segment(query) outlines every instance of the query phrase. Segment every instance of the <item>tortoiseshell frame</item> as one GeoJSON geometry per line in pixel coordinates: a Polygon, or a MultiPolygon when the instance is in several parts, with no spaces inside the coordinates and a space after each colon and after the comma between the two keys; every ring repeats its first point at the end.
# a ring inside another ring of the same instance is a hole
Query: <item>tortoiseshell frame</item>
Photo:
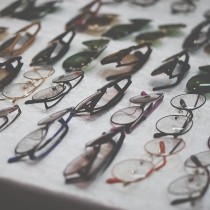
{"type": "Polygon", "coordinates": [[[3,56],[7,55],[14,56],[20,55],[22,53],[28,48],[29,48],[34,41],[36,36],[39,31],[41,27],[39,20],[34,22],[26,26],[15,33],[15,35],[4,42],[0,45],[0,55],[3,56]],[[17,49],[15,49],[16,45],[21,38],[23,33],[25,33],[25,35],[29,38],[17,49]],[[36,31],[32,34],[31,34],[26,30],[28,30],[32,27],[37,27],[36,31]]]}

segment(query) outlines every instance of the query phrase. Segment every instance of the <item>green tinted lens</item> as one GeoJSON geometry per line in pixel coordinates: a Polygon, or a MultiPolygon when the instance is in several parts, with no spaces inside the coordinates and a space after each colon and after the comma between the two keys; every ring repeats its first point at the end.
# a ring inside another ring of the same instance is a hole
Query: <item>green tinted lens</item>
{"type": "Polygon", "coordinates": [[[90,50],[95,51],[101,51],[99,50],[104,49],[109,42],[109,40],[105,39],[101,39],[99,40],[92,40],[83,42],[83,44],[89,48],[90,50]]]}
{"type": "Polygon", "coordinates": [[[87,51],[85,52],[81,52],[71,56],[72,57],[67,58],[63,63],[63,67],[66,71],[79,70],[83,67],[89,64],[94,58],[97,54],[97,52],[93,51],[87,51]]]}
{"type": "Polygon", "coordinates": [[[186,86],[187,90],[188,90],[193,93],[205,93],[210,92],[210,77],[208,75],[204,74],[200,74],[198,75],[197,75],[193,77],[187,82],[186,86]]]}
{"type": "Polygon", "coordinates": [[[121,24],[123,25],[118,25],[113,27],[107,31],[107,32],[102,35],[108,37],[109,37],[113,39],[119,39],[124,37],[128,35],[137,30],[135,26],[131,24],[121,24]]]}

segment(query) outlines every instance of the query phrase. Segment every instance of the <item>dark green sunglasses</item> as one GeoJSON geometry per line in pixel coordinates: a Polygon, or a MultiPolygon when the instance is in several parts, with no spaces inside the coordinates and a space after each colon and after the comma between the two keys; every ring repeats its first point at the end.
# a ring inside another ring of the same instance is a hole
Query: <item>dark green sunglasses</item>
{"type": "Polygon", "coordinates": [[[196,75],[189,79],[186,85],[186,87],[189,92],[201,94],[202,93],[209,93],[210,91],[210,65],[205,65],[207,66],[202,66],[198,68],[204,73],[196,75]]]}
{"type": "Polygon", "coordinates": [[[106,32],[101,36],[103,36],[108,37],[114,39],[120,39],[126,36],[130,35],[130,34],[140,30],[152,20],[146,19],[130,19],[131,23],[126,24],[122,24],[116,25],[112,27],[106,32]]]}
{"type": "Polygon", "coordinates": [[[70,71],[80,70],[84,67],[88,65],[92,60],[97,58],[103,51],[107,46],[109,42],[109,40],[107,39],[101,39],[97,40],[92,40],[83,42],[83,43],[88,49],[81,52],[75,54],[67,58],[63,63],[63,65],[62,65],[66,72],[72,72],[70,71]]]}

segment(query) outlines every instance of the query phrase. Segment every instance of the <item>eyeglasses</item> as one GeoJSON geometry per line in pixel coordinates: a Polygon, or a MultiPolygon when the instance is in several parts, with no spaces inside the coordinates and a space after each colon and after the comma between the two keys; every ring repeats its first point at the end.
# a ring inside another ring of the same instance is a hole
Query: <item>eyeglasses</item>
{"type": "Polygon", "coordinates": [[[67,22],[65,26],[66,31],[67,30],[71,30],[73,29],[77,31],[84,31],[87,26],[87,21],[91,18],[95,17],[97,18],[96,14],[97,14],[102,4],[101,0],[93,0],[93,1],[86,5],[82,8],[80,9],[81,13],[72,19],[67,22]]]}
{"type": "Polygon", "coordinates": [[[39,20],[28,25],[16,32],[15,35],[4,42],[0,45],[0,55],[4,55],[3,56],[7,55],[14,56],[18,55],[22,53],[34,42],[35,38],[41,27],[39,20]]]}
{"type": "Polygon", "coordinates": [[[44,157],[52,151],[62,140],[68,131],[68,124],[71,119],[75,116],[83,114],[87,114],[91,115],[96,114],[110,108],[118,102],[124,95],[124,91],[128,88],[131,83],[130,75],[116,80],[109,83],[100,89],[94,94],[87,98],[81,102],[75,107],[68,108],[55,113],[45,118],[38,122],[38,125],[42,126],[42,127],[32,132],[22,139],[16,146],[15,151],[16,156],[9,159],[8,161],[9,163],[16,162],[27,156],[32,160],[40,159],[44,157]],[[115,89],[116,94],[112,95],[115,89]],[[65,121],[63,117],[67,117],[65,121]],[[107,100],[103,100],[104,97],[107,100]],[[111,91],[112,94],[110,94],[110,89],[111,91]]]}
{"type": "Polygon", "coordinates": [[[183,78],[186,72],[190,69],[190,65],[188,64],[189,60],[189,56],[187,51],[183,51],[170,57],[163,61],[164,63],[152,72],[151,75],[154,76],[164,73],[167,75],[168,75],[169,79],[172,79],[177,78],[177,80],[175,82],[168,85],[165,85],[158,87],[153,88],[154,91],[164,89],[173,87],[179,84],[183,78]],[[184,55],[185,59],[183,60],[181,59],[184,55]]]}
{"type": "Polygon", "coordinates": [[[111,117],[111,123],[118,126],[124,126],[125,128],[125,132],[130,133],[131,133],[134,128],[140,123],[146,119],[160,104],[162,102],[164,95],[161,93],[146,94],[145,92],[142,92],[141,96],[136,96],[131,98],[130,101],[131,103],[138,104],[138,106],[132,106],[125,108],[122,109],[114,113],[111,117]]]}
{"type": "Polygon", "coordinates": [[[59,35],[49,42],[47,47],[41,51],[32,59],[31,66],[44,65],[48,65],[52,64],[56,62],[64,56],[68,51],[71,43],[75,36],[75,32],[73,31],[67,31],[59,35]]]}
{"type": "Polygon", "coordinates": [[[176,1],[172,3],[171,7],[171,11],[173,14],[182,13],[188,13],[194,11],[196,8],[195,0],[182,0],[180,1],[176,1]]]}
{"type": "Polygon", "coordinates": [[[19,106],[17,105],[13,105],[15,106],[5,108],[0,110],[0,132],[7,128],[9,126],[18,118],[21,113],[21,110],[19,106]]]}
{"type": "Polygon", "coordinates": [[[191,92],[192,93],[196,93],[201,94],[210,92],[210,88],[209,87],[210,81],[209,77],[210,73],[210,65],[206,65],[208,66],[202,66],[198,68],[202,71],[202,74],[199,74],[194,76],[189,79],[186,85],[187,90],[191,92]]]}
{"type": "Polygon", "coordinates": [[[158,120],[156,124],[156,129],[160,132],[154,134],[154,137],[157,138],[164,136],[171,135],[175,137],[175,138],[180,135],[182,135],[186,133],[192,128],[193,122],[193,115],[192,111],[201,107],[206,101],[206,100],[205,96],[197,94],[181,94],[171,99],[171,105],[175,108],[181,111],[185,111],[187,113],[185,114],[168,115],[158,120]]]}
{"type": "Polygon", "coordinates": [[[129,184],[141,181],[146,178],[150,176],[156,171],[160,170],[162,168],[166,165],[166,157],[172,155],[173,155],[179,152],[185,147],[185,143],[182,139],[172,138],[162,138],[160,139],[154,139],[146,143],[144,147],[145,150],[150,157],[150,160],[141,158],[142,159],[127,159],[120,162],[114,165],[111,172],[112,174],[112,178],[107,179],[107,183],[112,184],[117,183],[121,183],[125,186],[129,184]],[[179,146],[177,148],[176,146],[179,142],[179,146]]]}
{"type": "Polygon", "coordinates": [[[52,81],[55,85],[51,87],[44,89],[38,92],[32,96],[32,100],[29,100],[25,101],[25,104],[31,104],[40,103],[44,103],[44,105],[46,109],[50,109],[61,101],[65,95],[69,93],[71,89],[72,89],[77,85],[78,85],[83,78],[84,76],[84,72],[80,71],[73,71],[75,72],[68,73],[60,76],[56,78],[52,81]]]}
{"type": "Polygon", "coordinates": [[[6,98],[14,100],[13,101],[13,103],[18,100],[24,98],[28,96],[36,90],[46,79],[54,73],[54,69],[51,67],[47,67],[49,68],[34,68],[33,70],[25,72],[24,75],[25,78],[30,79],[24,83],[15,83],[7,86],[3,89],[2,93],[6,98]]]}
{"type": "Polygon", "coordinates": [[[193,205],[194,205],[195,201],[202,198],[206,193],[208,189],[209,185],[209,179],[210,177],[208,168],[210,165],[209,158],[210,154],[209,150],[192,156],[186,160],[184,165],[188,168],[193,168],[195,173],[186,175],[177,179],[170,184],[168,188],[168,192],[179,197],[171,202],[171,205],[175,205],[184,203],[189,202],[193,205]]]}
{"type": "Polygon", "coordinates": [[[125,136],[125,135],[122,128],[117,128],[119,129],[114,129],[107,133],[103,133],[101,136],[90,142],[86,144],[85,150],[83,154],[78,157],[68,164],[64,171],[64,176],[67,184],[68,183],[73,183],[77,181],[87,181],[92,179],[97,175],[99,171],[104,170],[107,168],[114,158],[120,149],[124,140],[125,136]]]}
{"type": "Polygon", "coordinates": [[[29,20],[38,19],[44,17],[46,14],[54,12],[57,8],[58,4],[62,1],[52,1],[44,3],[38,6],[35,6],[35,0],[28,0],[26,1],[22,0],[18,0],[16,1],[0,11],[0,15],[3,16],[8,16],[15,17],[20,19],[29,20]]]}
{"type": "Polygon", "coordinates": [[[208,42],[210,38],[210,20],[205,20],[196,26],[186,38],[183,43],[182,47],[185,49],[190,50],[195,50],[202,46],[208,42]]]}
{"type": "Polygon", "coordinates": [[[140,44],[135,46],[132,46],[128,48],[123,49],[119,51],[107,56],[101,60],[101,64],[103,65],[111,63],[117,63],[116,67],[131,66],[131,68],[130,69],[126,69],[126,72],[120,73],[115,73],[112,75],[110,75],[105,79],[110,80],[114,79],[124,74],[133,74],[143,66],[149,58],[152,51],[152,50],[149,44],[145,43],[144,44],[140,44]]]}
{"type": "Polygon", "coordinates": [[[22,57],[13,57],[2,63],[0,63],[0,89],[1,89],[8,85],[17,75],[21,69],[23,64],[21,61],[22,57]]]}
{"type": "Polygon", "coordinates": [[[75,54],[67,58],[63,63],[63,65],[62,65],[65,70],[65,71],[69,72],[71,71],[80,70],[84,67],[88,65],[92,60],[97,58],[105,49],[107,46],[109,42],[109,40],[105,39],[101,39],[97,40],[92,40],[83,42],[84,45],[87,46],[88,49],[81,52],[75,54]]]}
{"type": "MultiPolygon", "coordinates": [[[[151,103],[138,117],[134,116],[135,120],[129,123],[123,119],[125,115],[129,119],[133,118],[125,112],[121,110],[113,114],[111,118],[111,122],[119,127],[113,127],[108,133],[104,133],[98,138],[88,143],[85,148],[85,152],[74,160],[69,164],[67,166],[64,172],[65,180],[66,178],[66,183],[73,183],[77,181],[86,181],[91,179],[97,175],[101,170],[105,170],[108,166],[113,160],[119,151],[125,138],[125,132],[129,133],[132,132],[133,127],[141,122],[146,119],[152,111],[154,111],[160,103],[164,95],[159,94],[155,95],[154,93],[149,95],[144,92],[142,92],[141,96],[136,96],[131,99],[133,103],[142,104],[142,106],[137,107],[142,110],[143,110],[147,103],[151,103]],[[154,104],[149,102],[156,101],[154,104]],[[119,117],[119,113],[123,113],[119,117]]],[[[129,107],[125,109],[133,108],[129,107]]]]}
{"type": "Polygon", "coordinates": [[[108,37],[114,39],[120,39],[133,33],[140,30],[152,20],[146,19],[130,19],[131,23],[129,24],[122,24],[116,25],[112,27],[101,36],[103,36],[108,37]]]}

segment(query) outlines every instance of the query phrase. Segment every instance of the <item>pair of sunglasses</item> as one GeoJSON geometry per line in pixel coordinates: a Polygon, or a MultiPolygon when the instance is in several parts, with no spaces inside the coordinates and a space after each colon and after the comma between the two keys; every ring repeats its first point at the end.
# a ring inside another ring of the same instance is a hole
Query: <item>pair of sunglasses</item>
{"type": "Polygon", "coordinates": [[[62,33],[49,42],[47,47],[39,52],[32,60],[30,65],[32,66],[47,65],[53,64],[63,57],[68,51],[70,47],[70,45],[75,36],[75,32],[73,31],[67,31],[63,33],[62,33]]]}
{"type": "Polygon", "coordinates": [[[202,74],[200,74],[196,75],[189,79],[186,85],[187,90],[192,93],[196,93],[201,94],[210,92],[210,65],[206,65],[208,66],[202,66],[198,68],[201,70],[202,74]]]}
{"type": "Polygon", "coordinates": [[[41,27],[39,20],[26,26],[15,33],[15,35],[10,38],[2,43],[0,46],[0,55],[3,56],[7,56],[7,55],[11,56],[15,56],[19,55],[25,51],[26,49],[30,47],[35,40],[35,38],[41,27]]]}
{"type": "MultiPolygon", "coordinates": [[[[208,43],[210,39],[210,20],[207,19],[198,24],[194,29],[192,29],[191,33],[187,36],[183,43],[182,47],[187,50],[196,50],[201,47],[207,44],[208,44],[208,43]]],[[[206,48],[203,49],[208,52],[210,47],[209,45],[207,45],[206,48]]]]}
{"type": "Polygon", "coordinates": [[[131,24],[119,24],[112,27],[107,31],[103,34],[101,35],[115,40],[117,39],[120,39],[129,35],[140,30],[150,22],[152,20],[146,19],[130,19],[131,24]]]}
{"type": "Polygon", "coordinates": [[[174,83],[168,84],[161,86],[153,88],[154,91],[169,88],[171,88],[179,84],[182,80],[186,73],[190,68],[190,65],[188,64],[189,60],[189,56],[187,51],[181,51],[181,52],[174,55],[170,57],[163,61],[164,63],[156,69],[152,71],[151,75],[154,76],[159,75],[164,73],[165,74],[170,78],[168,79],[172,79],[176,78],[176,80],[174,83]],[[180,58],[184,57],[184,60],[180,58]]]}
{"type": "Polygon", "coordinates": [[[39,19],[45,16],[49,13],[51,13],[55,11],[61,2],[60,0],[55,1],[51,1],[43,3],[38,6],[35,5],[36,1],[37,0],[18,0],[7,6],[7,7],[0,11],[0,15],[4,17],[5,16],[9,16],[14,17],[25,20],[30,20],[39,19]]]}
{"type": "Polygon", "coordinates": [[[135,37],[135,41],[138,43],[153,43],[166,36],[173,36],[173,35],[178,33],[180,29],[186,27],[186,25],[185,24],[181,24],[177,23],[179,24],[169,24],[159,25],[159,29],[158,31],[154,31],[150,32],[141,33],[135,37]]]}
{"type": "Polygon", "coordinates": [[[132,74],[136,72],[138,70],[146,63],[149,58],[152,51],[152,50],[149,44],[145,43],[144,44],[140,44],[135,46],[133,46],[126,48],[107,56],[101,60],[101,64],[104,65],[112,63],[117,63],[116,67],[123,67],[128,66],[129,68],[124,72],[115,73],[112,75],[110,75],[105,79],[110,80],[114,79],[125,74],[132,74]]]}
{"type": "Polygon", "coordinates": [[[83,42],[82,44],[86,46],[88,49],[81,52],[75,54],[69,57],[65,60],[64,59],[63,65],[62,65],[66,72],[68,72],[80,70],[84,67],[86,67],[91,61],[95,59],[104,51],[107,46],[109,42],[109,40],[107,39],[98,39],[96,40],[91,40],[83,42]]]}
{"type": "Polygon", "coordinates": [[[8,85],[17,75],[21,69],[23,65],[23,63],[21,61],[22,57],[14,57],[12,58],[11,58],[2,63],[0,63],[0,89],[2,89],[8,85]]]}

